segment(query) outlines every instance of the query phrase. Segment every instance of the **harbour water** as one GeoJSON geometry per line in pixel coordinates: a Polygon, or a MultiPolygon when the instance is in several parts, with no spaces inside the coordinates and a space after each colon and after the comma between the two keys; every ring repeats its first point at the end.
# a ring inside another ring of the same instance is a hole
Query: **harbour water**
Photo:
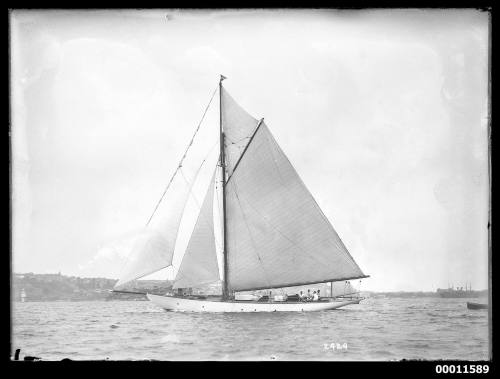
{"type": "Polygon", "coordinates": [[[165,312],[147,301],[69,302],[17,302],[12,304],[12,355],[16,348],[21,348],[21,356],[30,355],[40,357],[44,360],[60,360],[64,358],[75,360],[259,360],[351,360],[448,359],[480,360],[488,359],[488,312],[484,310],[467,310],[466,299],[423,298],[369,298],[359,304],[336,310],[317,312],[292,313],[206,314],[165,312]]]}

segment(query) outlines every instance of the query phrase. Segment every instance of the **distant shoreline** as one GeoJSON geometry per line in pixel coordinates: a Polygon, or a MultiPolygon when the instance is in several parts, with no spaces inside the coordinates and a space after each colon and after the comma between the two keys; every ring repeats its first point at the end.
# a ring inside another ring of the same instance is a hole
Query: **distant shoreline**
{"type": "MultiPolygon", "coordinates": [[[[112,292],[114,286],[118,280],[106,278],[89,278],[66,276],[60,273],[54,274],[12,273],[11,300],[20,303],[24,297],[25,302],[70,302],[93,301],[147,301],[146,296],[141,294],[129,294],[112,292]]],[[[368,291],[361,291],[361,295],[365,297],[382,298],[407,298],[440,297],[437,291],[368,291]]],[[[147,292],[162,295],[171,290],[173,282],[166,280],[136,280],[128,291],[147,292]]],[[[487,296],[488,290],[471,291],[477,294],[487,296]]]]}

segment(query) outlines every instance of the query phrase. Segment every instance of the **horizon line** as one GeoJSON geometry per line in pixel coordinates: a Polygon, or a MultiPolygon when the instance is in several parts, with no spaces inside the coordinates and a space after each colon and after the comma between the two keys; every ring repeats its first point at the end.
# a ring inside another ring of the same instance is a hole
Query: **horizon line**
{"type": "MultiPolygon", "coordinates": [[[[91,277],[83,276],[70,275],[62,274],[60,271],[55,273],[39,273],[31,272],[19,273],[11,272],[11,275],[25,275],[29,274],[38,275],[58,275],[68,277],[73,277],[87,279],[101,279],[114,280],[118,281],[119,279],[100,276],[91,277]]],[[[423,289],[415,290],[372,290],[368,289],[359,291],[362,292],[377,292],[382,293],[387,292],[385,293],[394,292],[406,292],[410,293],[415,292],[426,292],[435,293],[439,289],[448,289],[446,288],[438,288],[434,290],[421,290],[423,289]]],[[[138,281],[168,281],[173,282],[173,280],[167,279],[135,279],[138,281]]],[[[476,289],[471,291],[488,291],[488,287],[484,289],[476,289]]],[[[319,284],[326,284],[324,283],[316,283],[319,284]]],[[[294,287],[301,287],[299,286],[291,286],[294,287]]],[[[455,288],[460,288],[458,287],[452,287],[455,288]]],[[[287,288],[286,286],[282,288],[287,288]]]]}

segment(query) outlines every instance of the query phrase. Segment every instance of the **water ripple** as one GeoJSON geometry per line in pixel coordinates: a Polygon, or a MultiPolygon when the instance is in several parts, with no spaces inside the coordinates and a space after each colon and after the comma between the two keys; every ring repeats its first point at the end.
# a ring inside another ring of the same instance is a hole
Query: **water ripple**
{"type": "Polygon", "coordinates": [[[409,299],[368,299],[358,305],[334,311],[297,313],[207,314],[166,312],[147,302],[128,302],[120,301],[76,303],[68,302],[13,303],[13,349],[22,348],[22,354],[39,356],[46,360],[59,360],[65,358],[76,360],[106,359],[139,360],[382,360],[415,359],[458,359],[479,360],[488,358],[488,312],[467,310],[461,299],[449,299],[445,302],[432,298],[409,299]]]}

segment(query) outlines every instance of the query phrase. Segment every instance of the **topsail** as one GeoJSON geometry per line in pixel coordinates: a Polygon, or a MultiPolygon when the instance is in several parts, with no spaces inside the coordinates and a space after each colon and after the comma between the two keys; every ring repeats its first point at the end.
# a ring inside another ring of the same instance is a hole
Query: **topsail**
{"type": "Polygon", "coordinates": [[[246,112],[241,107],[227,92],[222,86],[221,88],[222,94],[221,98],[222,106],[222,122],[224,133],[225,144],[224,144],[227,175],[231,176],[236,165],[244,150],[249,143],[252,135],[258,126],[258,120],[253,117],[246,112]]]}

